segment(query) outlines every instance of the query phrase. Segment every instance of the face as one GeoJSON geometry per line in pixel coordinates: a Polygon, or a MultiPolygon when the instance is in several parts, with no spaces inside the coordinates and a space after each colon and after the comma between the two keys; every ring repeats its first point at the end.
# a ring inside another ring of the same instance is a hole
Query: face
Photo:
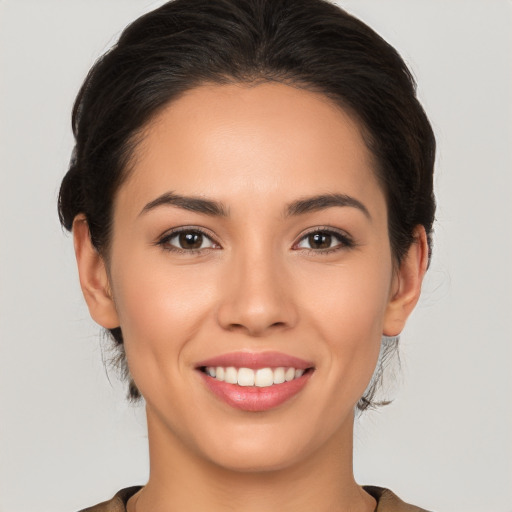
{"type": "Polygon", "coordinates": [[[376,364],[382,334],[388,330],[400,283],[391,256],[384,194],[374,174],[372,159],[354,119],[320,95],[280,84],[265,84],[250,87],[241,85],[203,86],[190,91],[167,107],[151,123],[135,153],[133,170],[116,195],[109,273],[114,319],[99,322],[121,325],[130,372],[146,400],[149,426],[171,445],[181,446],[202,460],[243,471],[286,467],[347,442],[353,421],[353,409],[368,384],[376,364]]]}

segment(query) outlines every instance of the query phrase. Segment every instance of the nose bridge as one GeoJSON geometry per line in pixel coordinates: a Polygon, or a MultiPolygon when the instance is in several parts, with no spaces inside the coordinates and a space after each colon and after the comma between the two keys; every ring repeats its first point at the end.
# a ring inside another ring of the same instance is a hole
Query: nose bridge
{"type": "Polygon", "coordinates": [[[233,249],[229,263],[226,267],[225,282],[222,286],[224,290],[218,311],[218,319],[222,327],[231,330],[242,330],[253,336],[260,336],[271,330],[290,327],[295,323],[296,319],[295,309],[287,282],[287,275],[282,258],[278,250],[274,250],[269,243],[262,243],[260,239],[233,249]]]}

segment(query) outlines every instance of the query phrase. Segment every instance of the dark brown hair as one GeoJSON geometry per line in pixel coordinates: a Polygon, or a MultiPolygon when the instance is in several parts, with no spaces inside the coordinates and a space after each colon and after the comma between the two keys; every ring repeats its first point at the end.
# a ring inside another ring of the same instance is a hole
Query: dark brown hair
{"type": "MultiPolygon", "coordinates": [[[[399,262],[413,241],[413,231],[418,224],[425,227],[430,247],[435,208],[433,189],[433,169],[435,153],[435,140],[429,121],[416,97],[414,81],[406,65],[396,51],[368,26],[336,6],[324,0],[174,0],[139,18],[124,30],[117,43],[94,64],[80,90],[74,106],[72,124],[76,143],[68,171],[62,182],[59,198],[59,216],[64,227],[70,231],[75,216],[81,212],[87,218],[92,242],[103,257],[107,258],[111,233],[113,198],[129,171],[129,163],[143,127],[166,105],[188,90],[202,84],[281,82],[324,94],[358,119],[376,164],[375,171],[386,195],[389,221],[389,236],[394,259],[399,262]]],[[[128,375],[123,350],[121,328],[110,331],[120,349],[123,371],[128,375]]],[[[375,389],[373,385],[357,405],[361,410],[371,406],[375,389]]],[[[129,396],[136,398],[140,394],[131,380],[129,396]]]]}

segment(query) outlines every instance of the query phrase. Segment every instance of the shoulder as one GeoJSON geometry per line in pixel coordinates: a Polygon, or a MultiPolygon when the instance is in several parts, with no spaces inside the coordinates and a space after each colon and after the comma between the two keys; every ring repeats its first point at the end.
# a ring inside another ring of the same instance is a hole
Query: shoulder
{"type": "Polygon", "coordinates": [[[94,506],[86,508],[79,512],[126,512],[126,506],[128,499],[141,489],[141,486],[135,486],[120,490],[112,499],[98,504],[94,506]]]}
{"type": "Polygon", "coordinates": [[[372,486],[364,486],[363,489],[376,499],[378,504],[375,512],[429,512],[424,509],[404,502],[390,490],[384,488],[372,486]]]}

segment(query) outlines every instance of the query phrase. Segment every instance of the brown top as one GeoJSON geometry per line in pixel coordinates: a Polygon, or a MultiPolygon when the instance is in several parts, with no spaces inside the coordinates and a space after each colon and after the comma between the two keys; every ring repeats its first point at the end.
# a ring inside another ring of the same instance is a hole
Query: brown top
{"type": "MultiPolygon", "coordinates": [[[[374,497],[377,502],[377,507],[374,512],[427,512],[426,510],[406,503],[399,499],[394,493],[387,489],[371,486],[364,486],[364,490],[374,497]]],[[[142,488],[139,485],[121,490],[110,500],[85,509],[79,512],[126,512],[126,505],[129,498],[142,488]]]]}

